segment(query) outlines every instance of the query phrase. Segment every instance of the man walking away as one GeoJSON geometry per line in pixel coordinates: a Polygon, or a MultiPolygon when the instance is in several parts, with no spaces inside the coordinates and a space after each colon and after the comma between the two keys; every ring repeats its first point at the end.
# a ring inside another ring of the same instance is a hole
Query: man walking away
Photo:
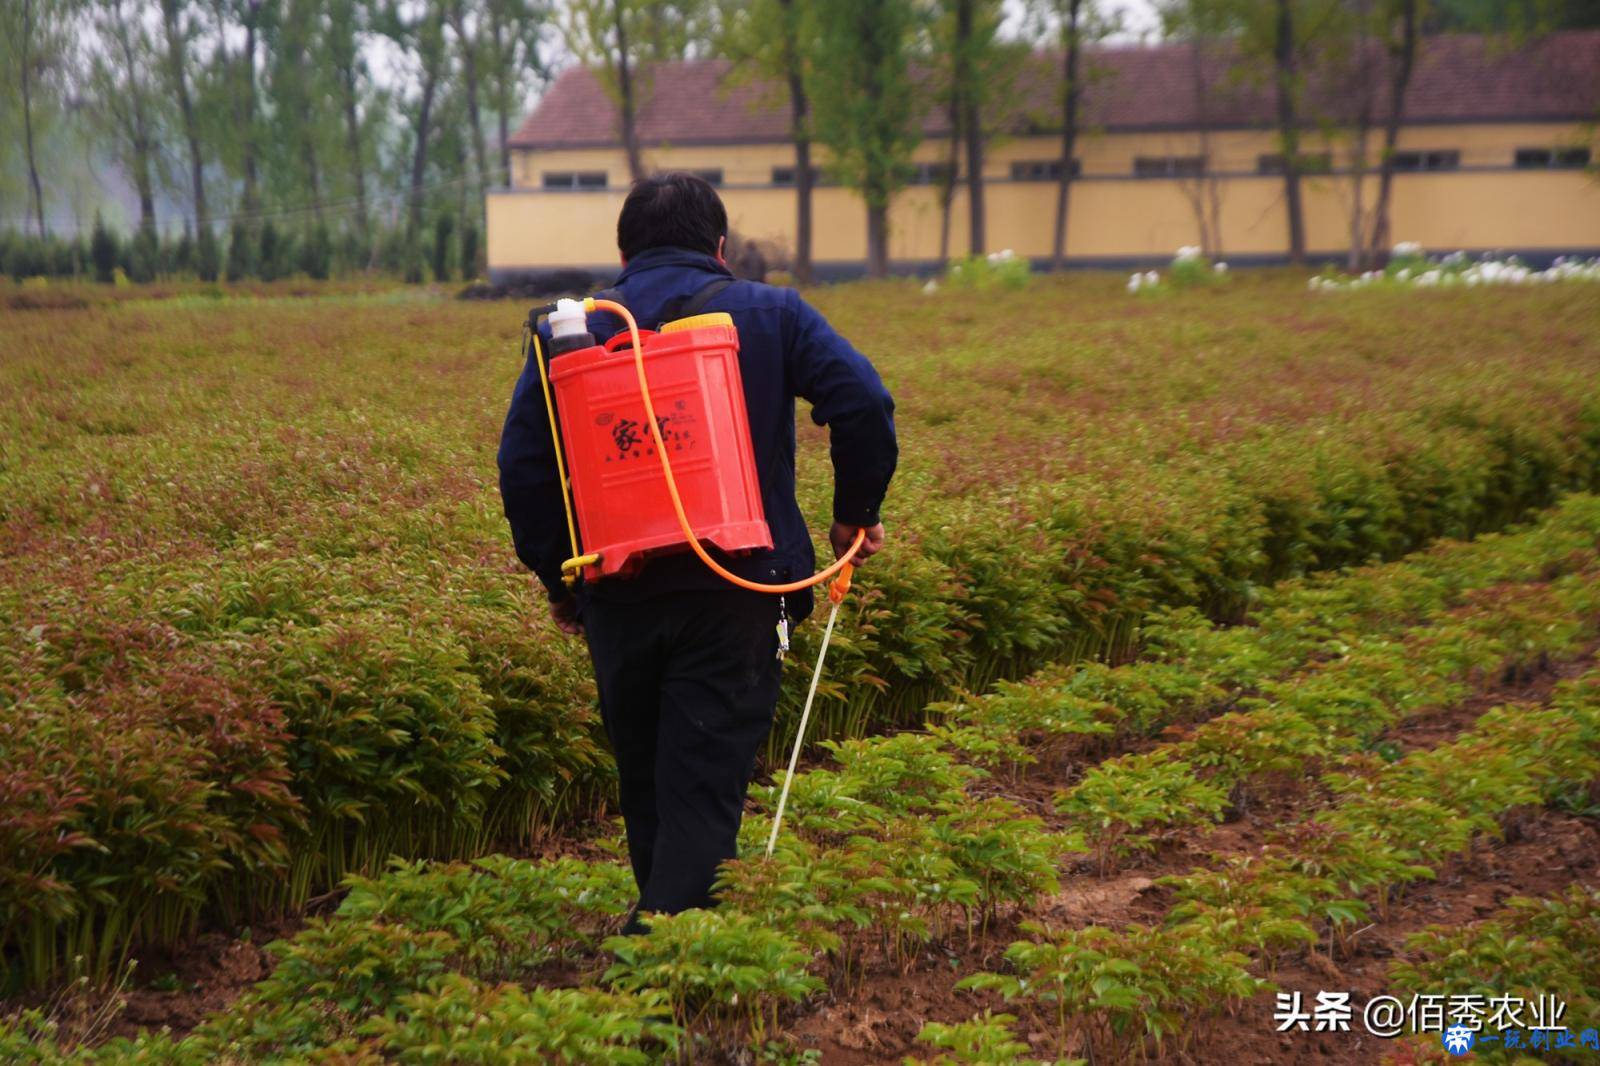
{"type": "MultiPolygon", "coordinates": [[[[640,913],[672,913],[713,904],[710,892],[718,864],[733,857],[746,791],[779,694],[781,624],[803,620],[813,608],[811,591],[782,597],[740,589],[719,578],[691,553],[652,558],[636,576],[579,585],[574,595],[562,584],[560,565],[570,551],[551,435],[537,368],[530,359],[515,388],[499,449],[500,487],[517,554],[545,586],[554,622],[564,633],[585,635],[595,669],[602,719],[617,758],[622,816],[640,901],[624,932],[641,932],[640,913]]],[[[879,510],[898,459],[891,398],[873,366],[792,290],[733,279],[724,260],[728,216],[716,190],[697,176],[668,172],[635,183],[619,214],[617,237],[623,268],[614,285],[617,300],[650,326],[691,313],[722,311],[732,315],[740,340],[739,360],[762,498],[774,548],[718,561],[741,576],[767,585],[804,578],[815,570],[814,550],[795,497],[795,397],[810,401],[814,422],[829,427],[835,486],[830,540],[838,556],[861,528],[867,531],[858,562],[880,550],[884,539],[879,510]]],[[[615,315],[591,313],[588,329],[602,342],[624,327],[615,315]]]]}

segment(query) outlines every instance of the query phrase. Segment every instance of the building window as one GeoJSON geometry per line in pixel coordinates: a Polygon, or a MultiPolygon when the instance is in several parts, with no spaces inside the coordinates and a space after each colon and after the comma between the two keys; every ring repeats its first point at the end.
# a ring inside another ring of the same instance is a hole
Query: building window
{"type": "Polygon", "coordinates": [[[693,175],[700,178],[715,187],[719,187],[724,183],[723,170],[719,168],[711,168],[707,169],[699,169],[688,171],[693,175]]]}
{"type": "Polygon", "coordinates": [[[1398,171],[1420,172],[1425,171],[1440,171],[1460,169],[1460,152],[1456,150],[1431,150],[1429,151],[1397,151],[1392,155],[1393,170],[1398,171]]]}
{"type": "Polygon", "coordinates": [[[913,165],[913,170],[908,184],[915,185],[941,185],[954,179],[953,171],[948,163],[918,163],[913,165]]]}
{"type": "MultiPolygon", "coordinates": [[[[785,186],[790,187],[795,186],[798,172],[797,166],[776,166],[771,169],[771,183],[776,186],[785,186]]],[[[823,184],[823,173],[820,167],[814,166],[809,168],[812,186],[817,186],[823,184]]]]}
{"type": "Polygon", "coordinates": [[[1161,157],[1135,157],[1133,171],[1135,177],[1151,178],[1196,177],[1204,174],[1204,159],[1199,156],[1165,156],[1161,157]]]}
{"type": "Polygon", "coordinates": [[[1515,167],[1523,169],[1580,169],[1588,166],[1591,161],[1591,150],[1586,147],[1568,148],[1518,148],[1515,153],[1515,167]]]}
{"type": "MultiPolygon", "coordinates": [[[[1060,160],[1038,160],[1016,161],[1011,164],[1011,177],[1012,181],[1027,182],[1058,181],[1061,173],[1060,160]]],[[[1081,174],[1081,161],[1075,158],[1072,162],[1072,176],[1076,177],[1081,174]]]]}
{"type": "Polygon", "coordinates": [[[602,189],[608,186],[608,177],[606,171],[555,172],[546,172],[542,176],[542,186],[546,189],[602,189]]]}
{"type": "MultiPolygon", "coordinates": [[[[1332,172],[1332,159],[1331,152],[1300,153],[1300,174],[1325,174],[1332,172]]],[[[1285,155],[1280,153],[1258,155],[1257,172],[1263,175],[1281,175],[1285,173],[1285,155]]]]}

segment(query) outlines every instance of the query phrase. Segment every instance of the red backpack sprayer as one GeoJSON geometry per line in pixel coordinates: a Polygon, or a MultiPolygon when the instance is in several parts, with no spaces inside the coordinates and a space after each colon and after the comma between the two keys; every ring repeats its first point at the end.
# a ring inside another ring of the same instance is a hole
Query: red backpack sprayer
{"type": "Polygon", "coordinates": [[[659,331],[641,330],[626,306],[608,299],[590,297],[533,308],[525,328],[524,353],[530,338],[547,406],[573,555],[561,566],[568,585],[634,573],[648,556],[690,549],[719,577],[743,589],[773,594],[794,593],[835,577],[829,589],[830,610],[765,853],[772,855],[838,611],[850,584],[854,559],[866,536],[861,529],[842,558],[807,579],[781,584],[756,583],[727,570],[707,550],[702,540],[729,554],[773,547],[760,493],[738,359],[739,340],[730,314],[699,314],[665,323],[659,331]],[[602,346],[587,331],[586,314],[598,310],[616,314],[627,328],[602,346]],[[541,315],[550,320],[553,362],[547,365],[536,327],[541,315]]]}

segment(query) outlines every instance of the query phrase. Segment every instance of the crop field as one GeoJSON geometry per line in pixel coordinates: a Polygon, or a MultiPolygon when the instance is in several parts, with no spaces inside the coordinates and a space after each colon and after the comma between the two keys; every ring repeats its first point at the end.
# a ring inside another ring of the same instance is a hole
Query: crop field
{"type": "MultiPolygon", "coordinates": [[[[495,484],[494,449],[518,362],[519,305],[458,303],[405,290],[361,289],[12,300],[0,324],[0,1061],[81,1062],[1005,1062],[1188,1056],[1191,1061],[1431,1061],[1439,1039],[1274,1030],[1279,993],[1561,995],[1574,1031],[1600,1020],[1600,305],[1589,285],[1308,292],[1304,276],[1262,272],[1204,289],[1129,296],[1120,277],[1045,277],[1018,291],[931,294],[903,282],[823,287],[807,295],[875,361],[897,399],[902,462],[884,510],[889,547],[863,571],[842,615],[776,856],[760,858],[820,626],[798,631],[779,716],[745,821],[746,854],[723,870],[721,908],[656,920],[647,937],[616,937],[633,892],[609,806],[613,781],[582,645],[557,634],[511,551],[495,484]]],[[[801,413],[801,504],[821,532],[831,497],[825,435],[801,413]]]]}

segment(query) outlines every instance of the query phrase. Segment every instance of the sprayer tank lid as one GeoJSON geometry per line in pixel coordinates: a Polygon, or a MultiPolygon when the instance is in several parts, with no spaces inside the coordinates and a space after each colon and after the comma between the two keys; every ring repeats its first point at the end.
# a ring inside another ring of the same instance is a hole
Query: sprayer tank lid
{"type": "Polygon", "coordinates": [[[586,314],[583,300],[562,299],[557,301],[557,309],[548,316],[552,339],[576,335],[587,332],[586,314]]]}

